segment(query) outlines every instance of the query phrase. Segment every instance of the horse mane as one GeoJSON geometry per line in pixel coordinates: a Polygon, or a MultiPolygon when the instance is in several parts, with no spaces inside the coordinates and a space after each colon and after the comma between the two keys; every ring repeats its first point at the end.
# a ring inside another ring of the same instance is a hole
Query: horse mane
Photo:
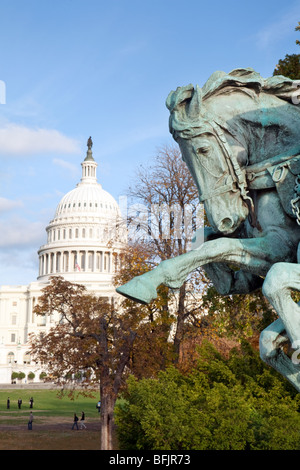
{"type": "Polygon", "coordinates": [[[262,92],[273,95],[283,100],[290,101],[292,95],[296,89],[294,81],[281,75],[273,76],[266,79],[262,78],[260,74],[256,72],[251,68],[242,68],[238,69],[235,69],[229,73],[221,72],[217,71],[212,74],[202,88],[203,100],[204,100],[216,94],[222,94],[222,92],[226,92],[226,88],[236,88],[237,91],[241,89],[248,88],[253,90],[258,94],[262,92]]]}
{"type": "Polygon", "coordinates": [[[176,91],[171,91],[166,101],[166,105],[170,112],[170,117],[169,126],[175,140],[177,135],[186,138],[210,131],[212,121],[216,120],[216,116],[211,116],[209,112],[205,109],[205,101],[212,97],[223,95],[237,91],[245,93],[255,99],[262,93],[272,95],[286,102],[292,103],[292,96],[295,95],[296,89],[295,82],[289,78],[279,75],[265,79],[252,68],[239,68],[227,73],[220,71],[215,72],[211,75],[202,88],[196,87],[190,84],[184,87],[178,87],[176,91]]]}

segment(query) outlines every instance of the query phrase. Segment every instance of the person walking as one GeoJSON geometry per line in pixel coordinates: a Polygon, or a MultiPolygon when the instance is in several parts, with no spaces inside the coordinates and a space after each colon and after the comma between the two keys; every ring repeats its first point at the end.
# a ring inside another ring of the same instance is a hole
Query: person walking
{"type": "Polygon", "coordinates": [[[74,415],[74,420],[72,428],[72,431],[76,425],[77,430],[79,429],[78,426],[78,418],[75,412],[74,415]]]}
{"type": "Polygon", "coordinates": [[[33,417],[33,413],[31,412],[30,412],[28,424],[28,430],[32,430],[33,417]]]}
{"type": "Polygon", "coordinates": [[[80,429],[86,429],[86,426],[84,422],[85,420],[85,415],[84,411],[82,411],[80,423],[80,429]]]}
{"type": "Polygon", "coordinates": [[[10,409],[10,399],[8,396],[7,401],[7,409],[10,409]]]}
{"type": "Polygon", "coordinates": [[[18,400],[18,408],[21,409],[22,401],[22,400],[20,397],[18,400]]]}
{"type": "Polygon", "coordinates": [[[30,405],[31,410],[33,407],[33,397],[31,397],[29,401],[30,405]]]}

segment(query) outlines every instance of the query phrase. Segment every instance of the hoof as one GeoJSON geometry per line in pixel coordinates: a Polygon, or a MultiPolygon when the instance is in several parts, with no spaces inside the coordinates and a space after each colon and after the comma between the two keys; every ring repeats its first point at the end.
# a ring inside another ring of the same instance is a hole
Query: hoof
{"type": "Polygon", "coordinates": [[[140,278],[143,276],[138,276],[127,283],[115,289],[117,292],[127,298],[143,304],[147,304],[154,300],[157,296],[156,288],[151,284],[147,282],[143,279],[140,278]]]}

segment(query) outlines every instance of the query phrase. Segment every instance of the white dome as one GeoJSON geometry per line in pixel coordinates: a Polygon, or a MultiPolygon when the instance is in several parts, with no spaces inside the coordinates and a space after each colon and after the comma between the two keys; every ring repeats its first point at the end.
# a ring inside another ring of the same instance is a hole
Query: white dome
{"type": "Polygon", "coordinates": [[[115,199],[97,183],[83,183],[78,184],[76,188],[68,192],[61,200],[57,207],[54,218],[56,219],[63,218],[70,216],[84,215],[87,216],[97,216],[105,219],[119,217],[120,215],[120,209],[115,199]]]}
{"type": "Polygon", "coordinates": [[[40,262],[39,279],[46,279],[53,274],[61,274],[66,278],[74,279],[74,273],[78,282],[99,282],[100,277],[105,283],[113,274],[113,252],[116,253],[127,241],[127,230],[121,215],[120,209],[116,201],[97,181],[96,172],[97,164],[93,158],[91,149],[92,143],[89,138],[87,155],[82,164],[82,178],[75,188],[63,196],[56,209],[54,217],[46,228],[47,234],[47,243],[40,247],[39,254],[40,262]]]}

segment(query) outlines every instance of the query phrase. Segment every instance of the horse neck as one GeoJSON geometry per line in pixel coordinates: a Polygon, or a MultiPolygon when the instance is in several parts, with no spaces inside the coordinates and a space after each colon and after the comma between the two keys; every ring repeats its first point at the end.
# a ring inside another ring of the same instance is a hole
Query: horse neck
{"type": "Polygon", "coordinates": [[[300,140],[299,136],[300,118],[300,111],[299,107],[279,99],[275,97],[263,94],[256,109],[247,111],[239,115],[240,126],[243,130],[243,138],[246,145],[248,156],[248,165],[262,162],[271,158],[277,155],[292,154],[300,154],[300,140]]]}

